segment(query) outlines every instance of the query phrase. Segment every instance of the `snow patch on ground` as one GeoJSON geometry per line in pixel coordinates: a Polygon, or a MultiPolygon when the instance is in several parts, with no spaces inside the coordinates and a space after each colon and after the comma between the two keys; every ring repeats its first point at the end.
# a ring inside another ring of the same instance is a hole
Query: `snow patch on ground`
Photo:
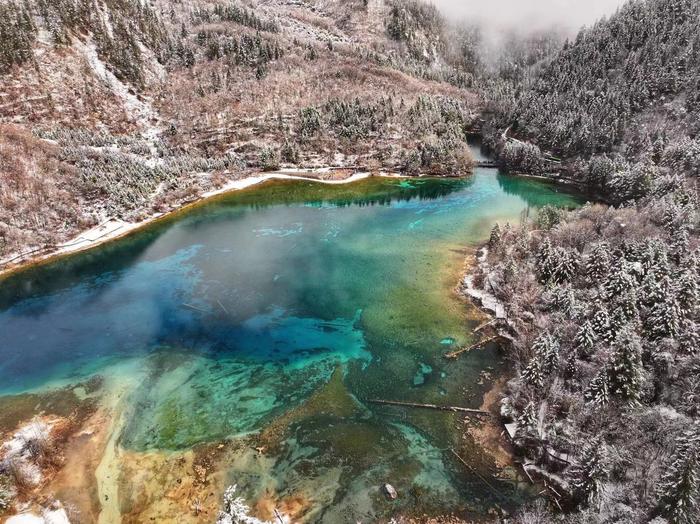
{"type": "Polygon", "coordinates": [[[0,449],[0,456],[4,464],[12,464],[12,468],[22,476],[22,481],[34,487],[42,482],[42,474],[40,468],[35,462],[37,453],[46,448],[51,436],[51,426],[43,421],[36,420],[27,424],[14,433],[10,439],[3,443],[0,449]]]}
{"type": "Polygon", "coordinates": [[[131,92],[129,87],[121,81],[107,68],[105,63],[99,57],[94,42],[90,41],[84,43],[76,40],[75,46],[85,57],[89,65],[95,74],[117,97],[121,99],[127,114],[132,115],[141,128],[143,137],[151,146],[152,152],[155,156],[155,142],[162,130],[152,123],[159,120],[158,115],[149,102],[140,100],[136,95],[131,92]]]}
{"type": "MultiPolygon", "coordinates": [[[[464,277],[464,289],[468,296],[476,300],[484,310],[491,312],[497,319],[506,319],[507,317],[504,304],[500,301],[492,294],[485,290],[479,289],[474,285],[474,276],[470,274],[464,277]]],[[[486,247],[482,248],[477,256],[477,263],[485,269],[488,276],[488,270],[485,263],[488,253],[488,251],[486,247]]],[[[490,285],[487,275],[484,287],[486,288],[490,285]]]]}
{"type": "Polygon", "coordinates": [[[41,517],[30,513],[23,513],[18,515],[12,516],[7,519],[6,524],[70,524],[66,511],[60,507],[58,509],[48,510],[44,510],[41,517]]]}
{"type": "Polygon", "coordinates": [[[28,513],[21,514],[9,517],[5,524],[45,524],[45,520],[41,517],[28,513]]]}

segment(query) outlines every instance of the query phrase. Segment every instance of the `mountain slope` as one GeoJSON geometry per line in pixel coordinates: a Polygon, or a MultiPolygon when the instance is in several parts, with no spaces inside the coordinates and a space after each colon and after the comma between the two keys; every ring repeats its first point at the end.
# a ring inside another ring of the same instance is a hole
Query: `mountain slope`
{"type": "MultiPolygon", "coordinates": [[[[261,170],[332,167],[446,175],[467,173],[471,162],[465,138],[476,116],[477,97],[453,85],[461,77],[444,57],[447,48],[440,36],[445,23],[435,10],[413,1],[367,2],[261,0],[247,3],[194,1],[185,3],[162,0],[149,4],[134,0],[32,0],[21,3],[3,3],[0,21],[0,123],[12,126],[12,134],[30,134],[53,145],[58,159],[75,170],[74,182],[64,186],[81,205],[79,221],[54,212],[50,237],[11,214],[0,222],[0,257],[68,239],[86,225],[101,222],[110,217],[132,220],[168,210],[230,180],[261,170]],[[401,18],[401,34],[386,30],[396,18],[401,18]],[[431,15],[428,27],[414,13],[431,15]]],[[[62,170],[45,173],[52,187],[63,182],[62,170]]],[[[19,198],[8,185],[9,199],[19,198]]],[[[0,170],[0,179],[12,174],[0,170]]]]}
{"type": "Polygon", "coordinates": [[[576,39],[550,58],[537,65],[535,72],[526,82],[515,86],[505,81],[496,82],[491,91],[495,110],[486,141],[499,152],[507,164],[516,169],[536,173],[563,173],[616,202],[644,196],[648,191],[647,169],[632,169],[635,164],[654,164],[663,170],[669,168],[697,177],[700,159],[697,155],[697,135],[700,130],[699,84],[700,64],[700,6],[692,0],[651,0],[629,2],[610,18],[582,31],[576,39]],[[553,162],[540,152],[546,150],[564,159],[563,163],[553,162]],[[516,138],[524,139],[537,147],[526,150],[517,143],[516,138]],[[509,136],[505,141],[503,132],[507,127],[509,136]]]}

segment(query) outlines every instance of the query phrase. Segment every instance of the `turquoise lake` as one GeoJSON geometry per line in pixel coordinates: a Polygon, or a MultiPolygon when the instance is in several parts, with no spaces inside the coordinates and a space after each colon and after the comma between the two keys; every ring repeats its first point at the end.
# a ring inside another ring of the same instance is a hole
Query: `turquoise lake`
{"type": "MultiPolygon", "coordinates": [[[[451,447],[479,463],[478,446],[464,447],[462,418],[448,413],[372,405],[368,398],[478,407],[496,375],[504,369],[503,357],[493,345],[448,362],[443,353],[470,342],[479,314],[455,294],[467,251],[485,240],[494,222],[518,224],[522,216],[545,204],[575,208],[582,200],[553,185],[483,169],[465,179],[403,179],[376,177],[346,185],[325,185],[313,182],[277,181],[218,197],[105,246],[18,273],[0,282],[0,395],[53,391],[100,377],[113,387],[122,383],[117,443],[121,454],[174,456],[210,443],[247,443],[229,451],[219,470],[225,484],[234,483],[251,507],[261,498],[306,500],[298,520],[309,522],[373,522],[401,513],[482,516],[494,505],[510,509],[528,496],[526,488],[493,479],[490,483],[472,472],[453,458],[451,447]],[[401,494],[396,502],[387,502],[378,487],[389,481],[401,494]]],[[[126,501],[130,477],[119,478],[120,511],[137,511],[126,501]]],[[[158,499],[157,487],[150,483],[152,501],[158,499]]]]}

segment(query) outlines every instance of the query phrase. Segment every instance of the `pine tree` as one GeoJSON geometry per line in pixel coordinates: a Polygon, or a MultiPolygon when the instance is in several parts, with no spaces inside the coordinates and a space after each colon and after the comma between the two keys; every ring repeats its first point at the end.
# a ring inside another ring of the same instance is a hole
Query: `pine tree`
{"type": "Polygon", "coordinates": [[[531,348],[533,355],[527,367],[523,370],[522,375],[527,383],[538,388],[543,386],[545,378],[552,374],[557,368],[559,361],[559,352],[560,348],[558,340],[552,335],[548,333],[543,333],[536,339],[531,348]]]}
{"type": "Polygon", "coordinates": [[[700,326],[693,321],[687,320],[679,341],[680,345],[680,350],[686,354],[691,355],[696,355],[700,354],[700,326]]]}
{"type": "Polygon", "coordinates": [[[497,222],[492,229],[489,240],[489,247],[493,248],[499,245],[501,241],[501,231],[500,227],[497,222]]]}
{"type": "Polygon", "coordinates": [[[558,340],[552,335],[548,333],[540,335],[533,345],[533,348],[542,363],[542,371],[547,375],[553,373],[557,368],[559,361],[559,354],[560,346],[558,340]]]}
{"type": "Polygon", "coordinates": [[[681,227],[674,230],[671,236],[671,241],[670,245],[673,258],[676,263],[679,263],[688,253],[690,242],[690,237],[685,227],[681,227]]]}
{"type": "Polygon", "coordinates": [[[623,320],[623,324],[638,318],[639,312],[637,305],[637,295],[635,289],[631,289],[618,296],[615,302],[617,305],[617,310],[621,311],[621,316],[623,320]]]}
{"type": "Polygon", "coordinates": [[[547,236],[540,246],[536,256],[536,261],[539,277],[541,282],[548,282],[554,272],[556,265],[553,259],[553,253],[554,251],[549,238],[547,236]]]}
{"type": "Polygon", "coordinates": [[[20,65],[30,60],[33,56],[33,43],[36,37],[37,29],[33,21],[29,7],[25,3],[24,7],[19,7],[12,2],[0,4],[0,73],[6,72],[15,64],[20,65]]]}
{"type": "Polygon", "coordinates": [[[637,402],[640,398],[643,373],[641,340],[629,326],[618,335],[608,371],[610,392],[629,402],[637,402]]]}
{"type": "Polygon", "coordinates": [[[517,432],[518,436],[527,436],[536,434],[537,420],[537,413],[533,402],[529,402],[523,411],[517,418],[516,422],[517,426],[517,432]]]}
{"type": "Polygon", "coordinates": [[[574,341],[575,346],[581,356],[589,356],[597,338],[596,333],[590,321],[585,321],[578,331],[574,341]]]}
{"type": "Polygon", "coordinates": [[[668,277],[664,277],[654,269],[651,269],[644,278],[641,289],[640,298],[643,304],[648,306],[652,306],[664,300],[670,286],[670,281],[668,277]]]}
{"type": "Polygon", "coordinates": [[[503,278],[505,283],[511,283],[515,277],[517,273],[518,267],[513,257],[514,256],[509,255],[506,260],[503,269],[503,278]]]}
{"type": "Polygon", "coordinates": [[[556,248],[553,253],[552,257],[554,266],[550,277],[553,282],[558,283],[570,282],[576,275],[578,268],[578,259],[575,252],[562,248],[556,248]]]}
{"type": "Polygon", "coordinates": [[[681,275],[677,282],[676,294],[680,311],[685,316],[689,316],[697,307],[700,295],[700,290],[698,284],[698,279],[697,275],[694,271],[686,270],[681,275]]]}
{"type": "Polygon", "coordinates": [[[584,447],[577,464],[571,470],[572,482],[579,500],[584,501],[590,504],[594,504],[598,499],[602,488],[602,483],[608,478],[607,451],[606,446],[602,439],[599,435],[584,447]]]}
{"type": "Polygon", "coordinates": [[[591,320],[591,324],[596,334],[601,341],[612,342],[615,338],[610,316],[605,309],[601,309],[596,312],[591,320]]]}
{"type": "Polygon", "coordinates": [[[543,386],[545,377],[542,368],[542,363],[538,355],[535,355],[524,369],[521,374],[526,383],[536,388],[540,388],[543,386]]]}
{"type": "Polygon", "coordinates": [[[674,296],[668,296],[665,300],[654,305],[645,323],[645,326],[652,339],[659,339],[667,337],[675,338],[679,333],[680,327],[680,317],[681,317],[679,305],[674,296]]]}
{"type": "Polygon", "coordinates": [[[572,379],[576,377],[578,369],[577,363],[577,359],[575,354],[571,354],[568,359],[566,363],[565,370],[565,375],[567,379],[572,379]]]}
{"type": "Polygon", "coordinates": [[[612,270],[604,283],[604,287],[607,299],[611,300],[618,296],[635,289],[637,282],[629,273],[627,264],[623,263],[618,267],[612,270]]]}
{"type": "Polygon", "coordinates": [[[584,394],[584,397],[586,401],[601,407],[606,406],[609,402],[609,385],[607,369],[604,368],[591,380],[584,394]]]}
{"type": "Polygon", "coordinates": [[[553,295],[553,302],[555,307],[572,319],[576,318],[581,308],[580,307],[574,291],[570,285],[565,285],[567,286],[557,288],[553,295]]]}
{"type": "Polygon", "coordinates": [[[675,448],[658,488],[660,512],[674,524],[696,524],[700,506],[698,499],[700,495],[700,424],[696,423],[691,428],[677,438],[675,448]]]}

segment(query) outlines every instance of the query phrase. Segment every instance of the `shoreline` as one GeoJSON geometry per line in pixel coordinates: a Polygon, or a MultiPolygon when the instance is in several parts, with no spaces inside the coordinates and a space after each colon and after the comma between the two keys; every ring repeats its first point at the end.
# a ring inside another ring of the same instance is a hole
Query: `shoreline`
{"type": "MultiPolygon", "coordinates": [[[[138,222],[131,222],[111,217],[91,228],[81,232],[71,239],[55,246],[47,247],[40,247],[21,253],[13,253],[0,260],[0,282],[16,273],[26,270],[34,266],[40,266],[74,254],[80,253],[125,237],[161,220],[169,218],[194,206],[200,205],[216,197],[255,186],[270,180],[290,180],[314,182],[329,185],[343,185],[374,177],[397,178],[461,178],[425,175],[409,176],[397,172],[381,171],[374,172],[357,170],[345,178],[335,179],[324,179],[319,176],[336,172],[353,171],[346,168],[323,167],[312,169],[283,169],[267,173],[259,172],[250,176],[230,181],[219,188],[204,192],[191,200],[182,202],[168,211],[156,213],[138,222]]],[[[540,176],[515,173],[506,173],[510,176],[528,178],[557,185],[576,186],[563,180],[540,176]]],[[[473,171],[466,176],[473,175],[473,171]]]]}
{"type": "MultiPolygon", "coordinates": [[[[18,272],[55,261],[65,257],[86,251],[125,237],[161,220],[165,219],[216,197],[255,186],[270,180],[292,180],[313,182],[330,185],[343,185],[374,177],[399,178],[412,178],[398,173],[358,171],[345,178],[339,179],[325,179],[302,175],[290,170],[282,170],[264,174],[260,173],[247,177],[230,181],[220,188],[204,192],[193,200],[184,202],[168,211],[154,214],[143,220],[136,222],[129,222],[111,217],[96,226],[80,233],[72,239],[51,248],[39,248],[23,253],[12,254],[0,261],[0,282],[18,272]]],[[[334,172],[333,168],[322,168],[309,171],[297,171],[301,173],[321,175],[334,172]]]]}

